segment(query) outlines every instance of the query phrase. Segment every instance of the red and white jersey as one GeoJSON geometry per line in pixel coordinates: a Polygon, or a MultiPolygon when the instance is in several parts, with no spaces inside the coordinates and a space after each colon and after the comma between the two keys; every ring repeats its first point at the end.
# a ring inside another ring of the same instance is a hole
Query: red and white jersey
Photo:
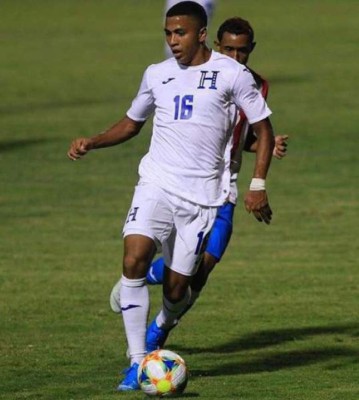
{"type": "Polygon", "coordinates": [[[154,183],[167,191],[192,202],[206,206],[221,206],[228,197],[230,182],[229,159],[229,150],[227,145],[231,139],[236,116],[233,110],[233,104],[245,113],[248,121],[252,123],[265,119],[271,113],[248,68],[228,57],[212,50],[210,58],[206,63],[196,66],[185,67],[172,58],[148,67],[144,74],[139,91],[127,113],[128,117],[136,121],[145,121],[154,111],[153,130],[149,151],[142,159],[139,168],[140,181],[154,183]]]}
{"type": "MultiPolygon", "coordinates": [[[[237,199],[238,195],[237,186],[237,180],[238,174],[240,170],[242,162],[242,153],[246,142],[249,136],[252,135],[255,137],[255,133],[253,131],[243,110],[238,113],[238,118],[237,123],[234,129],[233,137],[233,141],[231,151],[231,162],[230,166],[231,172],[231,182],[229,200],[231,203],[236,204],[237,199]]],[[[257,85],[258,90],[260,91],[265,99],[267,99],[269,87],[268,82],[259,75],[254,71],[250,70],[257,85]]]]}

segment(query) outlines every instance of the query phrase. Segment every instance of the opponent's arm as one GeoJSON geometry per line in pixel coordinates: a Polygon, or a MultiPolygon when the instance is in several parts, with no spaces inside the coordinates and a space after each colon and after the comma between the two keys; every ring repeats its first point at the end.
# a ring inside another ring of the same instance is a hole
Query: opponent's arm
{"type": "Polygon", "coordinates": [[[90,150],[113,146],[125,142],[138,134],[145,122],[145,121],[138,122],[133,120],[126,116],[103,133],[87,138],[79,138],[74,140],[71,144],[67,154],[71,160],[76,160],[87,154],[90,150]]]}
{"type": "MultiPolygon", "coordinates": [[[[287,148],[287,141],[289,137],[288,135],[275,135],[274,140],[275,138],[275,146],[273,150],[273,156],[279,160],[286,156],[287,148]]],[[[250,146],[247,146],[247,142],[246,140],[245,150],[251,152],[256,152],[257,150],[257,140],[253,134],[248,135],[254,138],[254,140],[249,139],[250,146]]]]}
{"type": "Polygon", "coordinates": [[[256,159],[253,177],[250,187],[250,189],[247,193],[244,200],[246,209],[248,212],[252,212],[258,221],[262,222],[263,221],[268,224],[270,223],[272,212],[268,203],[267,194],[265,188],[265,181],[270,165],[274,147],[274,138],[271,124],[269,118],[264,119],[264,120],[257,122],[252,125],[257,137],[256,159]]]}
{"type": "Polygon", "coordinates": [[[287,148],[287,141],[289,137],[288,135],[276,135],[275,138],[275,147],[273,151],[273,156],[278,159],[280,160],[284,157],[286,156],[287,148]]]}

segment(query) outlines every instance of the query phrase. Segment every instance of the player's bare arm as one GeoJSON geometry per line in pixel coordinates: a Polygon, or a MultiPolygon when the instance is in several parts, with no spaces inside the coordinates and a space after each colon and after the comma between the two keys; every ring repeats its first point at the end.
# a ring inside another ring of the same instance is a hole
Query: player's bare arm
{"type": "Polygon", "coordinates": [[[272,127],[269,118],[264,119],[264,120],[257,122],[252,125],[257,137],[257,144],[256,159],[253,177],[256,178],[266,179],[267,174],[269,169],[272,157],[273,150],[275,145],[274,137],[272,127]]]}
{"type": "Polygon", "coordinates": [[[104,132],[89,138],[80,138],[76,139],[71,143],[70,148],[67,154],[71,160],[76,160],[87,154],[90,150],[114,146],[130,139],[138,134],[145,122],[145,121],[138,122],[131,119],[126,116],[104,132]]]}
{"type": "Polygon", "coordinates": [[[263,182],[263,187],[257,187],[255,188],[251,186],[245,197],[245,207],[248,212],[252,212],[258,221],[268,224],[270,223],[272,212],[268,202],[268,199],[264,184],[269,168],[275,144],[272,127],[269,119],[267,118],[252,125],[257,137],[257,142],[256,159],[253,177],[255,181],[263,182]]]}

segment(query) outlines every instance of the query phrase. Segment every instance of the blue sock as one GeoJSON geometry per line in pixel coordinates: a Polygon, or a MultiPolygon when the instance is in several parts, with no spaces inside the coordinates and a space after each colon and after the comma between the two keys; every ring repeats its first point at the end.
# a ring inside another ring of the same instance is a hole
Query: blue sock
{"type": "Polygon", "coordinates": [[[154,261],[153,261],[147,274],[146,279],[147,283],[152,284],[162,284],[163,282],[164,269],[165,267],[164,260],[162,257],[158,259],[154,261]]]}

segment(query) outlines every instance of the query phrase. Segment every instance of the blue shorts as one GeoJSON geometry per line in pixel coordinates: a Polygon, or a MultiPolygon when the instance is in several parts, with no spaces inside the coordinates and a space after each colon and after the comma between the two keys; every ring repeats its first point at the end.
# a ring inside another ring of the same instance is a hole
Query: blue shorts
{"type": "Polygon", "coordinates": [[[219,261],[223,255],[231,238],[233,226],[233,218],[235,206],[234,204],[228,202],[219,208],[215,221],[210,233],[206,247],[205,251],[210,254],[214,257],[219,261]]]}

